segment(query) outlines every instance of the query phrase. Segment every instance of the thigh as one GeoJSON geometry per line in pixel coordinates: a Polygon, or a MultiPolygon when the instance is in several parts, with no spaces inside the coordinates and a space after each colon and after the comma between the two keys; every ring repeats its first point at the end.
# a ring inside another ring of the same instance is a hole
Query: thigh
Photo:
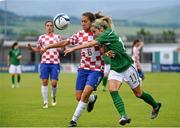
{"type": "Polygon", "coordinates": [[[50,67],[50,76],[51,80],[58,80],[59,75],[60,71],[60,65],[58,64],[51,64],[50,67]]]}
{"type": "Polygon", "coordinates": [[[11,74],[15,74],[16,72],[16,67],[14,65],[10,65],[9,70],[10,75],[11,74]]]}
{"type": "Polygon", "coordinates": [[[89,71],[87,80],[86,85],[88,85],[92,87],[92,89],[93,87],[95,91],[101,81],[104,75],[103,72],[97,71],[89,71]]]}
{"type": "Polygon", "coordinates": [[[118,91],[122,83],[123,82],[121,82],[117,80],[111,80],[113,79],[109,80],[109,84],[108,88],[110,92],[114,91],[118,91]]]}
{"type": "Polygon", "coordinates": [[[16,68],[16,72],[17,74],[21,74],[21,65],[18,65],[16,68]]]}
{"type": "Polygon", "coordinates": [[[121,84],[123,80],[123,76],[122,73],[119,73],[113,70],[110,70],[108,77],[108,80],[116,80],[121,82],[121,84]]]}
{"type": "Polygon", "coordinates": [[[139,75],[136,68],[135,69],[134,65],[130,66],[125,72],[123,72],[125,82],[132,88],[130,89],[133,89],[137,87],[139,84],[140,86],[140,82],[139,75]]]}
{"type": "Polygon", "coordinates": [[[109,85],[109,91],[117,91],[120,87],[122,83],[123,79],[123,77],[122,73],[119,73],[115,71],[112,70],[111,69],[108,77],[109,85]]]}
{"type": "Polygon", "coordinates": [[[109,74],[110,70],[110,64],[105,64],[104,69],[104,74],[109,74]]]}
{"type": "Polygon", "coordinates": [[[87,70],[81,69],[79,67],[76,81],[76,91],[78,91],[82,90],[80,91],[84,90],[84,86],[85,87],[88,75],[89,74],[85,71],[87,70]]]}
{"type": "Polygon", "coordinates": [[[49,73],[50,73],[49,69],[48,64],[40,64],[40,78],[43,79],[48,79],[49,77],[49,73]]]}

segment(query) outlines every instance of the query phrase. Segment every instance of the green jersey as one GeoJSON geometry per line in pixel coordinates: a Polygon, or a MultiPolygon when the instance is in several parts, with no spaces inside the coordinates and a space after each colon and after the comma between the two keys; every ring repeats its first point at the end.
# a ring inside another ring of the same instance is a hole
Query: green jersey
{"type": "Polygon", "coordinates": [[[17,59],[17,57],[21,55],[21,53],[19,49],[11,49],[9,53],[10,60],[10,64],[16,65],[20,65],[20,59],[17,59]]]}
{"type": "Polygon", "coordinates": [[[110,64],[111,62],[111,60],[108,56],[104,55],[102,57],[103,61],[104,59],[105,64],[110,64]]]}
{"type": "Polygon", "coordinates": [[[96,39],[96,41],[105,47],[105,51],[107,51],[111,50],[115,53],[115,57],[113,58],[111,58],[111,70],[113,70],[117,72],[122,72],[126,70],[130,67],[133,62],[132,58],[127,54],[125,49],[124,46],[124,45],[120,37],[115,34],[112,30],[108,28],[109,29],[107,29],[99,35],[96,39]]]}

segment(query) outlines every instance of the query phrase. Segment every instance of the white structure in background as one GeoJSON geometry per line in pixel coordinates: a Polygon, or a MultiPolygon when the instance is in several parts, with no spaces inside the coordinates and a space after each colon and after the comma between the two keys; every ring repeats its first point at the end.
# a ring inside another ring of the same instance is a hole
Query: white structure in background
{"type": "MultiPolygon", "coordinates": [[[[143,71],[150,72],[153,70],[154,71],[160,71],[160,69],[159,69],[162,64],[166,64],[171,65],[175,64],[180,66],[180,51],[178,53],[177,49],[179,48],[180,49],[180,44],[176,43],[177,44],[145,44],[143,48],[142,57],[142,65],[143,71]],[[157,69],[154,70],[154,66],[156,68],[155,66],[157,66],[157,69]]],[[[19,43],[21,50],[23,56],[22,61],[23,64],[38,64],[40,60],[40,55],[36,53],[29,51],[26,46],[29,43],[36,45],[36,41],[19,41],[19,43]]],[[[68,57],[70,58],[63,58],[63,52],[61,53],[62,55],[61,57],[62,61],[60,62],[64,62],[66,63],[62,63],[62,68],[63,68],[65,72],[76,72],[76,68],[77,69],[80,57],[80,53],[76,52],[75,52],[68,57]]],[[[4,52],[3,55],[4,55],[2,60],[0,57],[0,62],[1,64],[5,64],[6,62],[6,58],[11,47],[14,41],[5,41],[3,45],[4,52]]],[[[125,46],[129,55],[130,53],[131,55],[132,42],[130,42],[125,46]]]]}

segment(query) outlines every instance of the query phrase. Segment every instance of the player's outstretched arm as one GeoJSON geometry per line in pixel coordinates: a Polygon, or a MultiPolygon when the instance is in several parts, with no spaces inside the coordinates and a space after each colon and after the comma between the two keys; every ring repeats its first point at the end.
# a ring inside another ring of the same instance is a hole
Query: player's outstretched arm
{"type": "Polygon", "coordinates": [[[68,53],[78,50],[85,48],[91,47],[97,44],[97,43],[94,39],[93,41],[87,42],[81,45],[76,46],[71,48],[66,48],[66,50],[64,51],[64,55],[65,57],[68,53]]]}
{"type": "Polygon", "coordinates": [[[40,49],[36,47],[34,47],[30,44],[27,45],[27,46],[29,50],[31,50],[35,52],[40,52],[40,49]]]}
{"type": "Polygon", "coordinates": [[[46,47],[41,49],[40,52],[42,52],[42,53],[47,51],[48,49],[55,48],[61,48],[67,45],[69,45],[69,42],[65,40],[63,40],[55,44],[49,45],[46,47]]]}

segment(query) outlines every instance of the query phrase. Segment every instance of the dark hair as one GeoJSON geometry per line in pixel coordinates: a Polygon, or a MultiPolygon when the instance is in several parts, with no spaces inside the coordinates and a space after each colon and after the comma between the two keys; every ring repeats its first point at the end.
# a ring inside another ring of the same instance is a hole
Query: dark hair
{"type": "Polygon", "coordinates": [[[100,19],[101,18],[105,16],[100,14],[102,12],[100,11],[94,14],[96,19],[100,19]]]}
{"type": "Polygon", "coordinates": [[[14,48],[14,47],[18,45],[18,42],[16,40],[11,47],[13,50],[14,48]]]}
{"type": "Polygon", "coordinates": [[[53,24],[53,20],[46,20],[44,24],[45,24],[45,25],[49,22],[53,24]]]}
{"type": "Polygon", "coordinates": [[[88,18],[91,22],[95,21],[96,18],[94,14],[90,12],[86,12],[81,15],[84,16],[88,17],[88,18]]]}
{"type": "Polygon", "coordinates": [[[133,46],[132,44],[133,48],[138,42],[141,42],[141,40],[139,39],[137,39],[133,41],[133,46]]]}
{"type": "Polygon", "coordinates": [[[133,43],[131,53],[133,56],[133,49],[135,45],[139,42],[141,42],[141,40],[139,39],[137,39],[133,41],[133,43]]]}

